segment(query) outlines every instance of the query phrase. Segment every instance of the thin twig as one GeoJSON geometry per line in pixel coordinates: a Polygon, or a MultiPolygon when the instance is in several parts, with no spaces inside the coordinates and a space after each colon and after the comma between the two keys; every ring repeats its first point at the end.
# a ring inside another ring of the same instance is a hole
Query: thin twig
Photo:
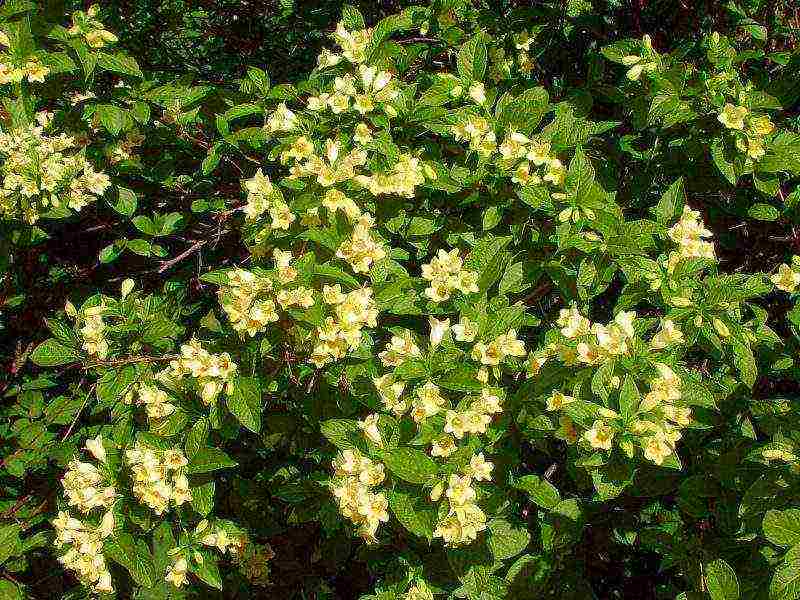
{"type": "Polygon", "coordinates": [[[201,248],[208,243],[209,240],[199,240],[185,251],[174,258],[164,262],[159,269],[157,273],[163,273],[175,265],[196,252],[201,248]]]}
{"type": "Polygon", "coordinates": [[[82,366],[84,370],[101,366],[112,367],[138,363],[167,362],[179,358],[179,355],[173,354],[160,356],[141,356],[131,357],[124,359],[119,359],[107,361],[99,361],[82,366]]]}

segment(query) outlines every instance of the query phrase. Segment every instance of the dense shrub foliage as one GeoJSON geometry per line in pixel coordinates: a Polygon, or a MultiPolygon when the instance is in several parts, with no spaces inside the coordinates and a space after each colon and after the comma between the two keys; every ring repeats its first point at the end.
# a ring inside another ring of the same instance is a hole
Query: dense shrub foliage
{"type": "Polygon", "coordinates": [[[260,21],[243,3],[144,2],[105,7],[7,0],[0,8],[0,249],[3,419],[0,425],[0,598],[248,598],[439,599],[800,599],[800,432],[798,382],[800,167],[798,17],[790,4],[749,2],[696,10],[670,3],[596,6],[589,2],[488,3],[466,0],[351,5],[280,2],[260,21]],[[156,44],[144,42],[166,15],[156,44]]]}

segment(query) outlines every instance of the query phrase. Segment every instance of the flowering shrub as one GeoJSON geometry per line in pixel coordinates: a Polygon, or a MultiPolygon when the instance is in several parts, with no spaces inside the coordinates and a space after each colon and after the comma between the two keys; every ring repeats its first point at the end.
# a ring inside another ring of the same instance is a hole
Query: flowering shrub
{"type": "MultiPolygon", "coordinates": [[[[298,596],[380,599],[597,598],[798,599],[800,520],[795,356],[800,315],[790,304],[800,283],[800,258],[784,254],[754,270],[731,253],[730,230],[793,222],[800,140],[787,105],[797,56],[765,54],[761,26],[742,17],[740,25],[756,41],[714,33],[672,53],[647,36],[605,44],[583,86],[551,86],[540,70],[550,44],[527,10],[509,12],[509,26],[499,26],[477,2],[435,2],[401,11],[369,26],[360,12],[347,6],[310,74],[297,84],[272,85],[265,71],[251,65],[235,90],[175,82],[123,85],[114,104],[94,103],[91,74],[98,65],[139,80],[136,62],[103,49],[118,42],[95,7],[74,13],[70,27],[51,26],[49,38],[65,45],[57,59],[32,49],[43,66],[21,53],[21,21],[5,32],[15,62],[7,68],[19,108],[14,128],[3,134],[3,218],[22,228],[75,211],[117,189],[107,204],[146,237],[116,239],[100,251],[97,261],[110,264],[127,248],[139,256],[165,259],[150,271],[127,272],[95,290],[68,290],[63,309],[47,315],[48,337],[30,352],[30,371],[6,392],[20,407],[9,426],[19,446],[2,460],[11,477],[54,463],[62,467],[61,486],[40,512],[41,540],[55,534],[56,559],[88,594],[155,598],[272,593],[252,586],[274,586],[291,532],[313,531],[309,563],[340,560],[339,571],[364,563],[368,581],[342,587],[308,576],[298,596]],[[28,89],[54,64],[83,75],[81,136],[66,133],[70,108],[51,116],[28,89]],[[191,174],[156,181],[136,152],[154,140],[204,149],[191,174]],[[186,205],[155,200],[153,216],[139,215],[136,188],[166,187],[167,181],[218,196],[186,205]],[[610,565],[625,574],[639,568],[647,583],[637,592],[597,572],[610,565]],[[236,241],[224,256],[201,254],[230,222],[236,241]],[[170,238],[187,224],[188,247],[175,253],[170,238]],[[740,221],[732,226],[719,215],[725,209],[740,221]]],[[[0,531],[18,558],[43,544],[12,521],[0,531]]]]}

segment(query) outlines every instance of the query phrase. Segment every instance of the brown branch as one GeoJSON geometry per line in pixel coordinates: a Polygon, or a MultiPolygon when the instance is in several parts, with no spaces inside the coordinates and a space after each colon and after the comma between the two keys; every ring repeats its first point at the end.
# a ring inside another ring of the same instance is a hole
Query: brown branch
{"type": "Polygon", "coordinates": [[[160,356],[139,356],[122,359],[118,359],[106,361],[99,361],[85,365],[81,367],[83,370],[103,366],[111,367],[120,366],[131,364],[141,363],[164,362],[173,360],[179,358],[179,355],[173,354],[160,356]]]}
{"type": "Polygon", "coordinates": [[[157,273],[163,273],[186,258],[197,252],[201,248],[207,244],[209,240],[200,240],[196,242],[185,251],[174,258],[164,262],[162,264],[157,273]]]}

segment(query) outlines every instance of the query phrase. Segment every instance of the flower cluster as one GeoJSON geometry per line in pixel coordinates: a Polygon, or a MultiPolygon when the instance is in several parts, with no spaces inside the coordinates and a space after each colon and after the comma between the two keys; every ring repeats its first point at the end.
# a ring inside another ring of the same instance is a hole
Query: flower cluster
{"type": "Polygon", "coordinates": [[[136,404],[144,407],[148,418],[153,419],[161,419],[173,414],[176,408],[170,401],[170,397],[166,391],[154,385],[143,384],[139,386],[136,404]]]}
{"type": "Polygon", "coordinates": [[[448,252],[440,248],[437,255],[430,262],[422,266],[422,277],[430,282],[429,287],[425,289],[425,295],[436,303],[443,302],[449,299],[455,290],[459,290],[463,294],[470,294],[479,292],[477,273],[463,268],[463,262],[459,255],[459,250],[455,248],[448,252]]]}
{"type": "Polygon", "coordinates": [[[26,79],[31,83],[36,82],[43,83],[45,79],[50,73],[50,69],[46,66],[35,56],[29,56],[21,66],[17,66],[4,62],[0,62],[0,85],[12,83],[19,83],[26,79]]]}
{"type": "Polygon", "coordinates": [[[391,116],[397,113],[389,103],[397,98],[398,91],[391,73],[361,64],[358,68],[358,77],[348,74],[334,78],[333,93],[324,92],[316,96],[308,97],[307,104],[310,111],[321,112],[330,109],[332,113],[337,114],[343,113],[351,109],[361,115],[368,114],[379,108],[391,116]]]}
{"type": "MultiPolygon", "coordinates": [[[[367,59],[367,50],[372,40],[372,28],[353,31],[348,31],[344,24],[340,22],[333,34],[334,40],[338,43],[342,50],[342,57],[352,63],[356,64],[365,62],[367,59]]],[[[330,53],[323,53],[317,63],[321,65],[331,66],[339,62],[340,58],[330,53]]]]}
{"type": "Polygon", "coordinates": [[[276,308],[276,303],[272,297],[267,296],[274,288],[272,278],[257,275],[253,272],[238,268],[227,273],[227,283],[218,290],[218,295],[221,306],[225,312],[234,330],[241,334],[252,336],[264,330],[268,324],[278,321],[279,317],[276,308]]]}
{"type": "Polygon", "coordinates": [[[561,332],[567,339],[581,339],[576,348],[576,353],[574,357],[579,362],[592,365],[600,364],[616,356],[624,355],[630,351],[629,341],[634,335],[633,323],[635,318],[635,312],[621,312],[616,315],[612,323],[605,325],[598,323],[591,324],[589,320],[581,316],[576,309],[567,310],[562,310],[557,323],[562,327],[561,332]]]}
{"type": "Polygon", "coordinates": [[[339,284],[331,286],[324,286],[322,295],[324,304],[332,310],[333,314],[326,317],[324,324],[318,327],[316,331],[317,341],[309,360],[318,367],[343,358],[349,350],[355,350],[360,346],[362,339],[362,328],[367,327],[374,328],[377,324],[378,311],[374,301],[372,288],[368,287],[360,288],[344,294],[339,284]]]}
{"type": "Polygon", "coordinates": [[[72,16],[72,25],[67,31],[72,36],[79,36],[83,37],[88,45],[93,48],[102,48],[109,44],[117,43],[118,39],[117,36],[105,29],[105,25],[96,18],[99,12],[98,5],[91,5],[87,11],[75,11],[72,16]]]}
{"type": "Polygon", "coordinates": [[[485,366],[497,367],[508,357],[515,357],[520,358],[526,356],[526,351],[523,342],[518,339],[516,330],[511,329],[505,334],[501,334],[487,344],[483,341],[479,341],[475,343],[472,349],[471,354],[472,359],[485,366]]]}
{"type": "MultiPolygon", "coordinates": [[[[691,410],[681,404],[681,381],[669,366],[661,362],[654,362],[654,369],[659,375],[649,380],[650,390],[633,410],[633,421],[628,421],[618,411],[605,407],[592,405],[597,418],[586,428],[581,437],[588,447],[598,450],[611,450],[614,438],[621,436],[620,446],[628,455],[633,455],[632,436],[638,440],[645,458],[659,465],[674,452],[675,444],[681,437],[680,430],[691,422],[691,410]]],[[[620,390],[621,377],[613,373],[616,358],[632,355],[646,348],[656,352],[684,342],[683,333],[671,319],[664,319],[659,330],[653,335],[646,346],[637,338],[635,330],[635,313],[623,311],[617,314],[613,322],[606,325],[591,322],[574,307],[570,309],[562,309],[558,321],[562,341],[552,343],[543,350],[531,356],[530,368],[535,374],[550,357],[557,357],[566,366],[611,364],[613,369],[606,374],[608,388],[620,390]]],[[[581,403],[578,399],[555,388],[546,400],[545,407],[548,412],[560,412],[561,437],[572,443],[578,440],[571,408],[581,403]]]]}
{"type": "Polygon", "coordinates": [[[378,354],[379,357],[384,366],[398,366],[408,359],[421,356],[421,352],[414,339],[413,333],[408,330],[403,330],[400,335],[393,335],[386,347],[386,349],[378,354]]]}
{"type": "Polygon", "coordinates": [[[777,272],[771,276],[771,280],[778,290],[790,293],[794,293],[800,285],[800,256],[796,255],[792,257],[791,264],[781,264],[778,268],[777,272]]]}
{"type": "MultiPolygon", "coordinates": [[[[658,465],[663,464],[666,458],[673,454],[677,442],[681,437],[680,429],[691,423],[691,409],[676,403],[681,400],[681,381],[670,367],[662,363],[656,363],[655,367],[659,375],[650,382],[650,391],[642,400],[637,408],[633,422],[629,424],[614,410],[602,408],[598,411],[601,418],[595,420],[592,426],[584,432],[583,439],[592,449],[611,451],[614,436],[622,435],[624,439],[620,443],[620,447],[631,456],[634,452],[627,434],[635,435],[645,458],[658,465]]],[[[575,399],[566,397],[570,400],[563,403],[570,404],[575,399]]]]}
{"type": "MultiPolygon", "coordinates": [[[[398,418],[409,418],[430,441],[429,455],[434,458],[447,459],[459,449],[459,443],[468,436],[485,434],[494,416],[502,412],[503,389],[484,387],[479,394],[466,397],[455,406],[434,381],[429,380],[407,391],[407,382],[401,380],[395,372],[389,372],[372,380],[386,411],[398,418]]],[[[447,504],[433,534],[444,539],[445,544],[453,546],[469,543],[486,527],[486,516],[476,502],[477,494],[471,483],[475,481],[489,481],[493,465],[480,453],[474,455],[458,474],[452,474],[447,481],[435,484],[430,495],[432,502],[439,502],[444,494],[447,504]]],[[[430,317],[430,353],[442,347],[453,348],[448,334],[452,329],[458,341],[474,342],[478,333],[476,324],[464,316],[461,322],[451,328],[449,318],[441,321],[430,317]]],[[[517,338],[513,329],[488,343],[478,342],[473,347],[473,358],[491,356],[489,363],[497,367],[505,356],[524,356],[526,352],[523,344],[517,338]]],[[[423,356],[411,332],[405,330],[395,334],[380,357],[385,366],[397,367],[409,359],[423,356]]],[[[378,425],[381,417],[377,414],[371,414],[358,424],[367,440],[378,446],[384,446],[378,425]]],[[[478,375],[478,380],[485,383],[490,375],[478,375]]]]}
{"type": "Polygon", "coordinates": [[[259,168],[253,177],[245,181],[244,185],[247,192],[247,203],[244,209],[245,214],[248,220],[255,220],[268,211],[271,221],[268,226],[274,229],[284,230],[289,228],[296,218],[284,201],[280,190],[273,185],[268,176],[264,175],[262,169],[259,168]]]}
{"type": "Polygon", "coordinates": [[[175,559],[168,565],[165,574],[165,581],[177,588],[179,588],[186,584],[188,580],[188,571],[189,567],[188,560],[183,556],[177,555],[175,559]]]}
{"type": "MultiPolygon", "coordinates": [[[[43,125],[20,128],[0,133],[0,152],[2,180],[0,191],[0,215],[14,219],[20,218],[33,225],[42,215],[52,211],[69,209],[77,211],[104,194],[111,185],[109,177],[104,173],[95,171],[84,155],[75,139],[62,133],[55,136],[47,135],[43,125]]],[[[40,112],[39,121],[45,125],[49,125],[49,116],[40,112]]]]}
{"type": "MultiPolygon", "coordinates": [[[[89,514],[94,508],[110,509],[118,497],[115,486],[110,482],[108,477],[94,464],[73,459],[70,463],[61,481],[69,506],[74,507],[84,514],[89,514]]],[[[106,456],[101,437],[87,441],[86,447],[101,464],[105,462],[106,456]]]]}
{"type": "Polygon", "coordinates": [[[641,402],[637,414],[638,419],[631,426],[632,431],[641,436],[640,441],[645,458],[659,465],[674,452],[676,442],[681,438],[680,429],[690,424],[692,419],[691,408],[675,404],[681,400],[681,381],[670,367],[662,363],[655,364],[659,376],[650,382],[650,391],[641,402]]]}
{"type": "Polygon", "coordinates": [[[181,354],[178,359],[171,361],[168,369],[159,374],[159,378],[166,383],[179,383],[188,376],[193,379],[204,403],[209,406],[224,389],[229,394],[233,379],[237,372],[237,366],[231,359],[229,353],[213,354],[204,349],[199,341],[193,338],[188,343],[181,345],[181,354]]]}
{"type": "Polygon", "coordinates": [[[632,81],[638,81],[643,73],[650,73],[658,70],[660,66],[660,58],[657,52],[653,49],[651,37],[645,33],[641,41],[641,51],[640,55],[629,55],[622,57],[621,62],[630,68],[626,74],[627,78],[632,81]]]}
{"type": "MultiPolygon", "coordinates": [[[[74,517],[68,511],[59,511],[57,518],[52,522],[56,532],[55,543],[58,548],[69,547],[58,559],[67,569],[74,572],[80,581],[97,593],[109,593],[113,591],[111,576],[106,565],[103,549],[103,540],[113,533],[115,525],[114,515],[112,508],[118,497],[116,489],[96,466],[90,463],[73,460],[69,464],[66,472],[62,479],[62,484],[69,506],[77,508],[84,517],[83,521],[74,517]],[[95,508],[105,511],[98,524],[90,514],[95,508]]],[[[99,463],[104,464],[108,461],[102,437],[98,435],[96,438],[87,440],[85,447],[99,463]]]]}
{"type": "Polygon", "coordinates": [[[449,508],[445,516],[439,520],[434,531],[434,536],[442,538],[445,544],[449,546],[456,546],[468,544],[475,540],[478,534],[486,528],[486,516],[482,509],[476,504],[477,493],[473,485],[474,481],[490,481],[493,464],[485,460],[483,454],[479,453],[473,456],[463,470],[461,475],[455,474],[450,475],[446,489],[441,483],[434,487],[431,494],[431,500],[438,501],[443,491],[449,508]]]}
{"type": "Polygon", "coordinates": [[[557,188],[563,187],[566,176],[566,168],[561,161],[551,151],[551,143],[545,139],[536,138],[532,139],[516,131],[511,131],[507,135],[498,149],[501,159],[501,166],[511,173],[512,182],[522,185],[539,185],[546,182],[557,188]]]}
{"type": "MultiPolygon", "coordinates": [[[[105,335],[106,325],[103,319],[106,310],[106,306],[102,303],[97,305],[89,307],[83,309],[80,317],[82,324],[78,332],[82,340],[82,349],[87,352],[90,356],[101,359],[105,359],[108,355],[109,347],[108,341],[105,335]]],[[[66,313],[75,318],[79,317],[74,307],[68,302],[66,308],[66,313]]]]}
{"type": "Polygon", "coordinates": [[[212,525],[206,520],[202,520],[196,528],[195,534],[202,536],[198,539],[202,545],[212,548],[216,548],[222,554],[228,553],[232,556],[238,556],[241,552],[245,542],[244,538],[238,535],[233,535],[224,527],[217,524],[212,525]]]}
{"type": "Polygon", "coordinates": [[[413,584],[405,594],[403,598],[405,600],[434,600],[433,593],[424,581],[420,581],[420,582],[413,584]]]}
{"type": "Polygon", "coordinates": [[[333,493],[341,513],[358,527],[359,535],[369,542],[375,542],[377,530],[381,523],[388,521],[388,500],[383,493],[373,491],[374,487],[382,483],[385,477],[383,464],[373,461],[356,450],[343,450],[333,462],[334,476],[332,481],[333,493]]]}
{"type": "MultiPolygon", "coordinates": [[[[217,549],[223,556],[226,552],[234,559],[241,559],[247,541],[242,536],[231,534],[227,528],[217,523],[211,525],[207,519],[202,519],[195,528],[193,537],[195,541],[204,546],[217,549]]],[[[188,581],[189,563],[190,559],[202,564],[202,556],[198,553],[187,553],[184,548],[175,547],[168,554],[173,557],[165,572],[165,581],[177,588],[183,587],[188,581]]]]}
{"type": "Polygon", "coordinates": [[[95,593],[110,593],[114,592],[111,576],[106,563],[103,551],[104,539],[112,535],[114,524],[113,513],[109,512],[103,518],[99,526],[73,517],[65,511],[60,511],[53,523],[55,530],[55,544],[57,548],[69,547],[65,553],[59,556],[58,560],[65,568],[74,572],[81,583],[90,588],[95,593]]]}
{"type": "Polygon", "coordinates": [[[713,242],[703,240],[714,235],[705,226],[698,211],[691,210],[688,206],[684,206],[683,212],[678,222],[669,229],[669,237],[680,247],[670,254],[668,260],[668,267],[671,272],[679,261],[686,259],[701,258],[716,259],[713,242]]]}
{"type": "Polygon", "coordinates": [[[409,198],[414,197],[417,186],[425,182],[426,178],[435,179],[436,175],[423,164],[420,159],[404,152],[392,166],[391,170],[384,173],[362,174],[354,177],[354,182],[369,190],[373,196],[390,195],[396,195],[409,198]]]}
{"type": "MultiPolygon", "coordinates": [[[[472,400],[467,409],[462,411],[448,410],[445,415],[444,434],[450,434],[460,441],[466,434],[484,434],[492,420],[493,416],[502,412],[502,400],[493,390],[483,389],[480,396],[472,400]]],[[[445,441],[440,437],[434,444],[432,454],[446,455],[450,452],[442,448],[455,448],[445,436],[445,441]]]]}
{"type": "Polygon", "coordinates": [[[298,120],[296,115],[292,110],[288,108],[285,102],[280,104],[272,113],[267,120],[264,126],[265,131],[269,133],[286,132],[292,131],[298,124],[298,120]]]}
{"type": "Polygon", "coordinates": [[[132,470],[133,478],[133,493],[141,503],[151,508],[157,515],[161,515],[169,509],[170,501],[177,507],[191,500],[192,496],[184,469],[188,463],[185,455],[179,449],[156,450],[138,443],[132,448],[128,449],[125,453],[126,461],[132,470]]]}
{"type": "Polygon", "coordinates": [[[728,129],[737,133],[736,140],[737,148],[748,155],[751,159],[757,160],[763,157],[766,151],[764,145],[765,138],[774,132],[775,128],[768,115],[753,115],[747,107],[726,103],[718,115],[718,120],[728,129]]]}
{"type": "Polygon", "coordinates": [[[342,243],[337,251],[336,256],[346,261],[355,273],[368,273],[371,265],[375,262],[381,260],[386,257],[386,253],[381,244],[375,241],[371,232],[374,226],[374,220],[370,214],[362,214],[353,226],[351,237],[342,243]]]}
{"type": "Polygon", "coordinates": [[[294,162],[290,168],[290,179],[312,178],[320,185],[327,188],[336,184],[351,180],[356,177],[356,170],[367,163],[367,154],[362,148],[353,147],[346,154],[342,150],[342,145],[339,140],[327,139],[324,145],[324,154],[317,154],[315,149],[310,154],[294,155],[290,157],[294,162]]]}
{"type": "Polygon", "coordinates": [[[489,121],[484,117],[476,115],[470,115],[464,122],[453,125],[451,130],[456,139],[460,140],[468,141],[470,149],[476,152],[483,157],[490,157],[497,147],[497,138],[489,121]]]}

